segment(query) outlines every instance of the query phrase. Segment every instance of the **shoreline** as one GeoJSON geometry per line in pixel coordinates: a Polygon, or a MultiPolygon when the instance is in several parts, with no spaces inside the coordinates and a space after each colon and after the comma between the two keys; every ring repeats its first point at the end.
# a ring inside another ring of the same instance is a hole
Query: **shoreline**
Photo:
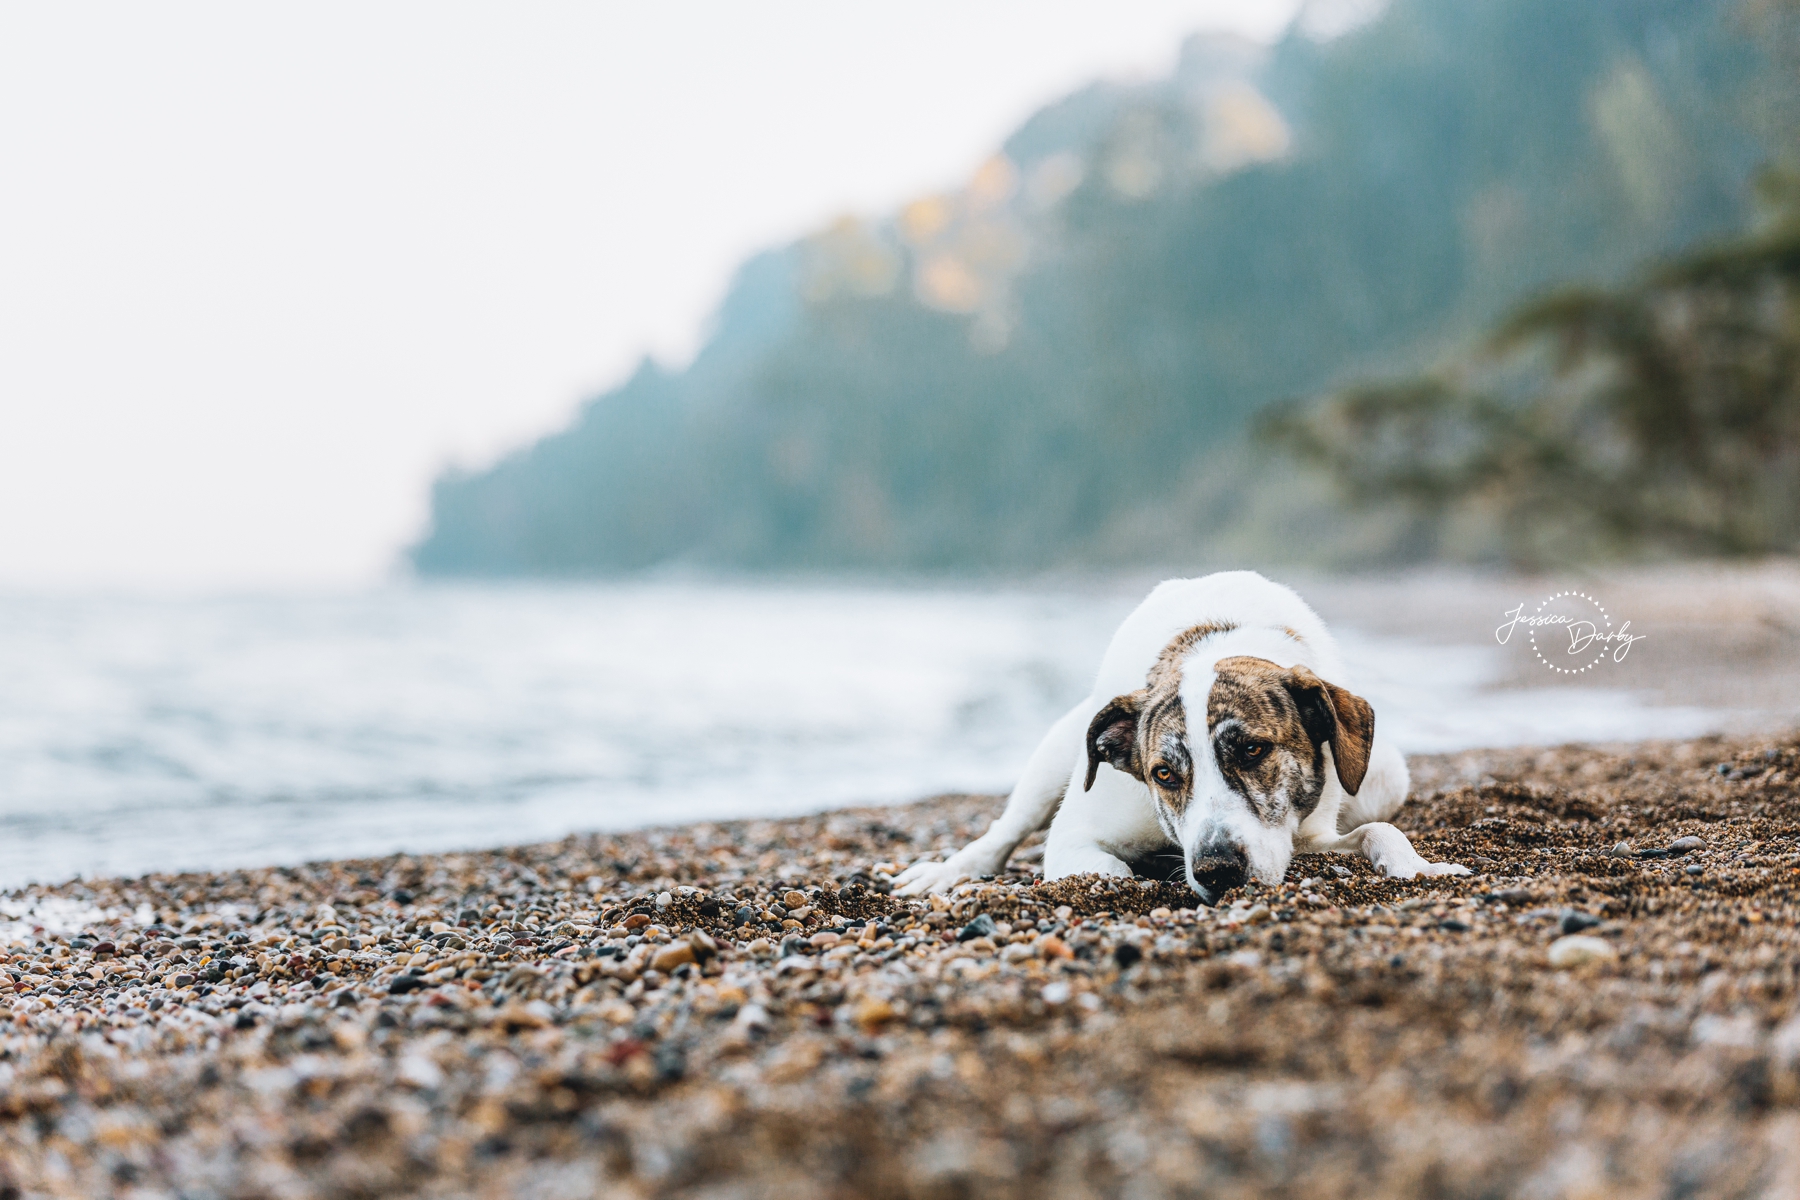
{"type": "Polygon", "coordinates": [[[499,849],[19,888],[73,927],[0,942],[0,998],[0,1196],[540,1196],[1100,1194],[1488,1194],[1546,1179],[1544,1194],[1792,1195],[1800,1191],[1800,745],[1788,735],[1619,746],[1481,751],[1414,758],[1415,794],[1397,821],[1426,855],[1470,865],[1470,879],[1380,880],[1359,860],[1300,855],[1282,887],[1244,889],[1206,910],[1179,884],[1080,878],[1044,885],[1024,863],[936,902],[896,900],[883,881],[905,862],[959,846],[998,812],[998,797],[958,796],[796,818],[706,823],[499,849]],[[80,904],[112,915],[81,925],[80,904]]]}
{"type": "MultiPolygon", "coordinates": [[[[1049,725],[1085,691],[1110,635],[1159,575],[1125,573],[1075,581],[1015,579],[985,590],[951,580],[853,595],[756,585],[475,589],[451,598],[406,589],[321,601],[277,593],[254,603],[83,601],[18,613],[0,647],[23,671],[0,715],[8,734],[9,813],[0,824],[0,887],[141,873],[486,847],[661,821],[795,814],[857,802],[909,801],[942,789],[1004,790],[1049,725]],[[673,774],[631,730],[640,705],[676,705],[711,750],[673,774]],[[777,661],[719,672],[719,654],[792,643],[777,661]],[[590,630],[617,622],[631,636],[591,642],[590,630]],[[711,682],[691,697],[679,682],[691,671],[711,682]],[[430,696],[415,691],[428,679],[448,689],[430,696]]],[[[1751,565],[1675,564],[1538,578],[1437,567],[1342,576],[1273,570],[1315,605],[1351,654],[1351,668],[1396,743],[1422,753],[1458,747],[1763,733],[1800,726],[1800,561],[1774,560],[1751,565]],[[1647,638],[1624,661],[1573,677],[1547,670],[1517,635],[1500,646],[1494,626],[1523,601],[1574,585],[1591,591],[1647,638]]]]}

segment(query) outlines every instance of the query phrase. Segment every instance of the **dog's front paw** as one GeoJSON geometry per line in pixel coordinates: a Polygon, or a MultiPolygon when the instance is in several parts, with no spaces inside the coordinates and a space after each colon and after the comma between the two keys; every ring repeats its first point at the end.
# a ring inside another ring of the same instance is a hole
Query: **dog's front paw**
{"type": "Polygon", "coordinates": [[[945,891],[971,877],[971,872],[956,862],[955,857],[945,862],[927,862],[915,864],[895,878],[894,894],[900,896],[918,896],[945,891]]]}
{"type": "Polygon", "coordinates": [[[1403,832],[1387,823],[1376,823],[1364,827],[1363,853],[1383,876],[1401,880],[1424,876],[1442,876],[1467,875],[1471,873],[1466,867],[1452,863],[1431,863],[1419,855],[1403,832]]]}

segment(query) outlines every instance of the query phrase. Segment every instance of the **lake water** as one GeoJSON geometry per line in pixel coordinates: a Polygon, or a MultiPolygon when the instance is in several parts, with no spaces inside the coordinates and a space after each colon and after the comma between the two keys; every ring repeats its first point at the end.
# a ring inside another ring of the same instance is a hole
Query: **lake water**
{"type": "MultiPolygon", "coordinates": [[[[1108,636],[1140,596],[1101,591],[952,590],[649,584],[610,586],[399,587],[350,596],[189,600],[0,598],[0,886],[71,877],[508,844],[591,830],[902,801],[944,791],[1004,791],[1048,724],[1083,694],[1108,636]]],[[[1627,691],[1491,690],[1498,649],[1377,639],[1338,629],[1361,691],[1376,706],[1382,726],[1407,750],[1690,735],[1714,727],[1718,713],[1647,706],[1627,691]]]]}

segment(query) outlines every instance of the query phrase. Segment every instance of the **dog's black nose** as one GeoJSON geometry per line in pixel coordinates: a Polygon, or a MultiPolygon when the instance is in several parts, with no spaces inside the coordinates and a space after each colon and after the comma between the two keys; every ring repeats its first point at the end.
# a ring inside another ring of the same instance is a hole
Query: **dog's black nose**
{"type": "Polygon", "coordinates": [[[1248,862],[1243,850],[1233,846],[1205,847],[1193,860],[1191,870],[1194,883],[1209,902],[1215,902],[1225,893],[1244,884],[1248,875],[1248,862]]]}

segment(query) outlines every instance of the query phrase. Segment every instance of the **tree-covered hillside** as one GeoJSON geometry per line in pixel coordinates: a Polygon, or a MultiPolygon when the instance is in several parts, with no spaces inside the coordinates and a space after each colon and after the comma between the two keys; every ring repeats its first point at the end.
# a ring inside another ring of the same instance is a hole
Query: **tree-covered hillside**
{"type": "Polygon", "coordinates": [[[412,554],[422,573],[599,575],[673,562],[725,568],[1012,568],[1206,554],[1250,533],[1299,556],[1327,524],[1296,518],[1297,484],[1251,456],[1246,419],[1270,401],[1427,364],[1523,298],[1565,279],[1621,280],[1638,264],[1745,223],[1753,173],[1791,133],[1800,86],[1760,38],[1757,12],[1729,0],[1396,0],[1378,20],[1328,43],[1296,33],[1269,50],[1218,37],[1193,40],[1172,78],[1144,86],[1095,85],[1037,113],[959,193],[926,197],[881,220],[847,220],[745,265],[719,314],[716,334],[688,370],[672,373],[648,361],[627,384],[586,404],[572,425],[478,473],[449,473],[435,485],[431,528],[412,554]]]}

